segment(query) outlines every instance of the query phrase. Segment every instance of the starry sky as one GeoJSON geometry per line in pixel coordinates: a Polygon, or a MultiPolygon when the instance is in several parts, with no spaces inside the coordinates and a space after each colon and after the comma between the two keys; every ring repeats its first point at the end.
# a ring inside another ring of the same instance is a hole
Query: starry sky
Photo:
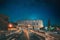
{"type": "Polygon", "coordinates": [[[30,19],[35,20],[33,19],[38,19],[43,20],[45,26],[46,24],[47,26],[48,20],[49,18],[50,20],[52,25],[55,24],[60,25],[60,4],[59,0],[0,0],[0,13],[8,15],[10,17],[9,20],[15,22],[18,20],[30,19]]]}

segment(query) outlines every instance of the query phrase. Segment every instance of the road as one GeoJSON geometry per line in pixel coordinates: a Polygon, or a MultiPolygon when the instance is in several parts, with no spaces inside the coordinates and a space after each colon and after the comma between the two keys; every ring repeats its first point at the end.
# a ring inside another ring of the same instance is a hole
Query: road
{"type": "Polygon", "coordinates": [[[0,39],[1,40],[40,40],[44,39],[44,38],[40,36],[33,33],[29,33],[28,30],[24,29],[26,30],[24,30],[20,33],[21,32],[17,33],[14,33],[10,35],[6,36],[5,37],[0,39]]]}
{"type": "Polygon", "coordinates": [[[46,40],[44,38],[40,36],[33,33],[32,34],[30,37],[30,40],[46,40]]]}
{"type": "MultiPolygon", "coordinates": [[[[20,31],[18,30],[16,31],[11,33],[11,34],[7,36],[3,36],[5,37],[0,39],[1,40],[55,40],[53,38],[55,37],[51,36],[52,34],[50,36],[50,33],[45,34],[47,33],[44,32],[42,32],[31,30],[30,30],[25,29],[20,31]]],[[[53,35],[54,35],[55,34],[53,34],[53,35]]]]}
{"type": "Polygon", "coordinates": [[[43,38],[43,40],[60,40],[60,34],[56,34],[52,32],[51,32],[39,31],[30,30],[31,32],[36,34],[36,35],[44,37],[43,38]]]}

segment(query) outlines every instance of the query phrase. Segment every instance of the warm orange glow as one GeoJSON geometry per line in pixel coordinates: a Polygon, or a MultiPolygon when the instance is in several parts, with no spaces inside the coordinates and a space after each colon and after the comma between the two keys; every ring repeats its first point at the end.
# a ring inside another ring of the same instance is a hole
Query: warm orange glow
{"type": "Polygon", "coordinates": [[[8,28],[8,30],[18,30],[15,28],[8,28]]]}
{"type": "Polygon", "coordinates": [[[35,31],[31,30],[29,31],[33,32],[35,31]]]}
{"type": "Polygon", "coordinates": [[[24,34],[27,39],[28,40],[29,40],[29,35],[28,30],[25,29],[24,32],[24,34]]]}
{"type": "Polygon", "coordinates": [[[30,25],[27,26],[30,27],[30,25]]]}
{"type": "Polygon", "coordinates": [[[11,24],[9,24],[8,27],[10,27],[10,28],[14,26],[11,24]]]}

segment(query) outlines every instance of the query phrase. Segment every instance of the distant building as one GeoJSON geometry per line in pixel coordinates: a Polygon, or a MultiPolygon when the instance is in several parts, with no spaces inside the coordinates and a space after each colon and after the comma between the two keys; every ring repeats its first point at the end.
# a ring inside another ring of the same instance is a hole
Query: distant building
{"type": "Polygon", "coordinates": [[[28,27],[37,28],[42,28],[43,26],[43,21],[41,20],[19,20],[21,21],[17,21],[18,26],[22,27],[20,26],[24,27],[22,26],[27,27],[30,28],[28,27]]]}
{"type": "Polygon", "coordinates": [[[8,23],[9,21],[8,18],[9,20],[8,16],[1,14],[0,15],[0,30],[7,30],[8,28],[8,23]]]}

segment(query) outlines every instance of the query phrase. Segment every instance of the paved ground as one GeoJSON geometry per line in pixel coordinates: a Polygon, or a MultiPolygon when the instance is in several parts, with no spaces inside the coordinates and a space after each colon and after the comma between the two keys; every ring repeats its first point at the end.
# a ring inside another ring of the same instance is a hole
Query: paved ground
{"type": "MultiPolygon", "coordinates": [[[[30,35],[29,34],[29,39],[28,39],[28,35],[24,33],[24,30],[22,33],[18,34],[19,33],[12,34],[8,36],[4,36],[6,37],[0,39],[0,40],[41,40],[42,37],[39,36],[33,33],[30,35]]],[[[26,32],[26,31],[25,30],[25,32],[26,32]]]]}
{"type": "MultiPolygon", "coordinates": [[[[4,36],[4,35],[2,35],[2,38],[0,37],[0,40],[48,40],[49,39],[49,40],[53,40],[53,39],[51,39],[53,37],[53,38],[56,37],[57,39],[56,40],[60,40],[60,39],[58,39],[60,37],[60,35],[55,35],[55,34],[48,33],[46,39],[43,37],[42,36],[45,36],[41,34],[46,34],[42,32],[38,32],[38,31],[29,31],[25,29],[25,30],[23,30],[22,32],[19,31],[17,33],[16,32],[11,34],[12,35],[4,36]],[[52,36],[52,37],[49,37],[49,36],[52,36]],[[41,35],[41,36],[40,36],[41,35]]],[[[54,39],[55,40],[55,39],[54,39]]]]}

